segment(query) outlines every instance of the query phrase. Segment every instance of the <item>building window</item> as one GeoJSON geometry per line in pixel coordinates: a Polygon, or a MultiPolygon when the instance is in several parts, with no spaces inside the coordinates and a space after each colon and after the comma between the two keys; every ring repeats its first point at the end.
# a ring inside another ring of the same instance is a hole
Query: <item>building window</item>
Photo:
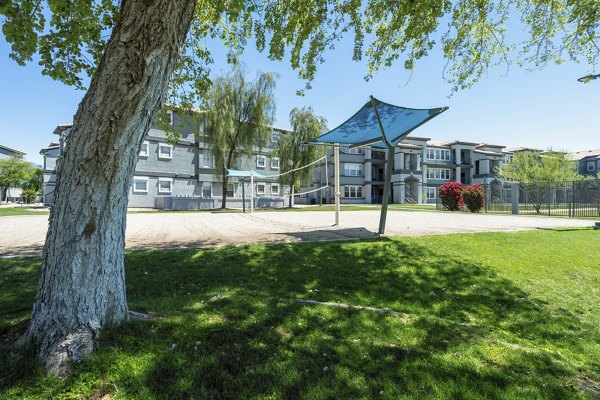
{"type": "Polygon", "coordinates": [[[265,193],[266,188],[266,184],[262,183],[258,183],[256,187],[256,191],[257,195],[264,195],[265,193]]]}
{"type": "Polygon", "coordinates": [[[234,197],[235,191],[235,187],[234,183],[229,183],[227,184],[226,197],[234,197]]]}
{"type": "Polygon", "coordinates": [[[264,156],[257,156],[256,161],[256,167],[259,168],[265,168],[266,164],[266,157],[264,156]]]}
{"type": "Polygon", "coordinates": [[[590,171],[594,171],[595,169],[595,162],[593,161],[587,161],[586,166],[587,164],[587,169],[588,173],[590,171]]]}
{"type": "Polygon", "coordinates": [[[449,161],[450,159],[450,150],[442,149],[438,149],[428,148],[426,153],[427,157],[428,160],[432,160],[449,161]]]}
{"type": "Polygon", "coordinates": [[[158,158],[161,159],[172,159],[173,151],[173,146],[169,144],[165,143],[160,143],[159,145],[159,149],[158,158]]]}
{"type": "Polygon", "coordinates": [[[362,154],[362,149],[358,148],[349,148],[347,151],[348,154],[362,154]]]}
{"type": "Polygon", "coordinates": [[[174,125],[174,116],[173,111],[169,111],[171,110],[167,111],[167,113],[169,120],[169,125],[172,126],[174,125]]]}
{"type": "Polygon", "coordinates": [[[427,187],[427,199],[436,199],[436,195],[437,189],[434,187],[427,187]]]}
{"type": "Polygon", "coordinates": [[[512,190],[509,188],[503,188],[502,191],[503,199],[508,202],[508,201],[512,201],[512,190]]]}
{"type": "Polygon", "coordinates": [[[271,159],[271,169],[276,169],[277,171],[280,167],[280,159],[276,157],[275,157],[271,159]]]}
{"type": "Polygon", "coordinates": [[[173,179],[171,178],[159,178],[158,181],[158,193],[171,193],[172,191],[173,179]]]}
{"type": "Polygon", "coordinates": [[[347,176],[362,176],[363,174],[363,164],[355,163],[345,163],[344,166],[344,175],[347,176]]]}
{"type": "Polygon", "coordinates": [[[427,179],[446,180],[450,180],[450,169],[431,168],[427,168],[427,179]]]}
{"type": "Polygon", "coordinates": [[[140,152],[139,155],[141,157],[147,157],[149,154],[149,143],[148,141],[144,141],[141,146],[140,152]]]}
{"type": "Polygon", "coordinates": [[[148,182],[149,178],[147,177],[134,177],[133,180],[133,193],[148,193],[148,182]]]}
{"type": "Polygon", "coordinates": [[[511,154],[507,154],[502,157],[502,163],[507,164],[512,163],[513,159],[513,155],[511,154]]]}
{"type": "Polygon", "coordinates": [[[209,150],[205,149],[202,153],[202,167],[205,168],[213,168],[213,156],[211,152],[209,150]]]}
{"type": "Polygon", "coordinates": [[[205,198],[211,198],[212,196],[212,183],[210,182],[203,182],[202,185],[202,197],[205,198]]]}
{"type": "Polygon", "coordinates": [[[344,197],[347,198],[361,198],[363,197],[362,192],[362,186],[348,186],[348,185],[344,187],[344,197]]]}
{"type": "Polygon", "coordinates": [[[476,160],[478,161],[475,161],[475,174],[478,175],[480,174],[480,160],[476,160]]]}
{"type": "Polygon", "coordinates": [[[271,185],[271,194],[274,195],[279,195],[280,193],[280,188],[279,184],[274,183],[272,184],[271,185]]]}
{"type": "Polygon", "coordinates": [[[277,144],[279,136],[274,132],[273,132],[270,137],[270,140],[272,144],[277,144]]]}

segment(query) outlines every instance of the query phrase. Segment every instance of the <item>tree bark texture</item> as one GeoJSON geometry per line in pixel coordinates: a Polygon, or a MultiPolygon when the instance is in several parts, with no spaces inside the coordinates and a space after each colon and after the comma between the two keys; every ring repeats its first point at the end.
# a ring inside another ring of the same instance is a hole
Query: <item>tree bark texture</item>
{"type": "Polygon", "coordinates": [[[21,342],[33,344],[39,361],[48,372],[59,376],[67,372],[67,362],[85,359],[92,351],[101,328],[108,324],[118,324],[128,318],[124,274],[124,247],[128,193],[142,141],[159,109],[181,48],[194,14],[195,0],[123,0],[120,15],[95,76],[75,115],[73,127],[66,140],[65,150],[59,163],[57,187],[42,259],[42,270],[30,324],[21,342]]]}

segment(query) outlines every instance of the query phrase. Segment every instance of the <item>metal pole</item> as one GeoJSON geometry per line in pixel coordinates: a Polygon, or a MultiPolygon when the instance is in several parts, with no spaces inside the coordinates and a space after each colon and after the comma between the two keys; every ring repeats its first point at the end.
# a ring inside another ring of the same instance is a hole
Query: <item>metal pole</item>
{"type": "Polygon", "coordinates": [[[241,180],[242,184],[242,197],[243,213],[247,212],[246,211],[245,204],[245,180],[243,179],[241,180]]]}
{"type": "MultiPolygon", "coordinates": [[[[319,205],[322,206],[323,204],[322,199],[323,201],[323,196],[322,189],[318,192],[318,194],[320,199],[319,201],[319,205]]],[[[320,170],[320,186],[318,187],[323,188],[323,178],[322,180],[323,171],[321,167],[320,170]]],[[[326,164],[327,163],[327,159],[325,159],[326,164]]]]}
{"type": "Polygon", "coordinates": [[[253,171],[251,171],[250,178],[250,213],[253,213],[254,209],[254,178],[253,171]]]}
{"type": "Polygon", "coordinates": [[[335,146],[334,149],[334,182],[335,188],[334,186],[335,196],[335,225],[339,227],[340,221],[340,164],[339,147],[335,146]]]}
{"type": "Polygon", "coordinates": [[[386,173],[384,185],[384,190],[382,202],[380,219],[379,230],[379,234],[384,234],[385,232],[386,221],[388,205],[390,194],[392,173],[394,161],[394,147],[388,144],[387,148],[386,173]]]}

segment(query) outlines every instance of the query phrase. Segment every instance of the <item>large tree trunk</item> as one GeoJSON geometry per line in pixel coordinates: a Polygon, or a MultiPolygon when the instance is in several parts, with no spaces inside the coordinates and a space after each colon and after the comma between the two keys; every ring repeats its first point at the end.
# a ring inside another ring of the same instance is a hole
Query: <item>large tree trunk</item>
{"type": "Polygon", "coordinates": [[[56,375],[65,373],[67,360],[82,360],[91,353],[100,330],[104,325],[120,323],[128,318],[124,277],[124,245],[128,192],[142,141],[161,104],[167,85],[193,17],[195,2],[179,0],[123,0],[119,17],[97,72],[75,115],[73,127],[66,141],[65,151],[59,164],[58,179],[43,255],[41,276],[30,324],[22,342],[31,342],[36,350],[37,357],[46,370],[56,375]]]}

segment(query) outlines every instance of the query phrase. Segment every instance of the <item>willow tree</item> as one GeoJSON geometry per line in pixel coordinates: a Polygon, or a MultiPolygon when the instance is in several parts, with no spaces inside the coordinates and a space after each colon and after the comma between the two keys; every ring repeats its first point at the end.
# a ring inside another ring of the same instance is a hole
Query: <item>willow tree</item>
{"type": "Polygon", "coordinates": [[[120,323],[128,318],[124,278],[124,243],[127,197],[141,143],[164,101],[191,106],[207,87],[211,50],[206,39],[222,40],[233,62],[253,36],[257,49],[274,61],[289,58],[291,66],[309,86],[319,64],[324,62],[325,53],[344,35],[354,35],[354,61],[366,57],[368,76],[401,60],[403,68],[414,69],[416,62],[438,48],[449,62],[444,75],[457,89],[471,85],[498,63],[536,65],[569,58],[597,65],[598,57],[600,3],[596,1],[542,0],[440,0],[420,1],[372,0],[237,0],[79,0],[5,0],[0,3],[2,31],[12,49],[9,56],[19,64],[38,61],[44,75],[87,90],[77,110],[58,170],[57,187],[42,259],[42,270],[31,320],[22,342],[32,342],[39,361],[53,373],[65,372],[66,360],[78,360],[88,356],[103,325],[120,323]],[[505,35],[508,26],[516,28],[518,35],[505,35]],[[517,43],[509,43],[509,37],[519,38],[517,43]],[[529,36],[522,41],[523,29],[529,36]]]}
{"type": "Polygon", "coordinates": [[[323,153],[321,148],[317,146],[309,146],[302,144],[322,134],[326,129],[326,119],[322,117],[315,115],[312,107],[299,109],[295,108],[290,111],[290,123],[293,131],[280,136],[276,147],[275,152],[280,159],[280,166],[282,175],[280,178],[280,183],[289,185],[290,191],[289,207],[292,207],[293,188],[308,178],[313,169],[309,168],[300,168],[313,162],[323,153]]]}
{"type": "Polygon", "coordinates": [[[252,155],[256,148],[260,149],[269,136],[275,112],[274,92],[275,84],[275,77],[270,73],[260,73],[255,81],[250,82],[246,79],[243,69],[237,64],[231,73],[217,78],[208,91],[206,97],[206,125],[208,144],[213,156],[217,172],[222,178],[222,209],[226,208],[228,178],[226,170],[233,167],[238,154],[252,155]]]}

